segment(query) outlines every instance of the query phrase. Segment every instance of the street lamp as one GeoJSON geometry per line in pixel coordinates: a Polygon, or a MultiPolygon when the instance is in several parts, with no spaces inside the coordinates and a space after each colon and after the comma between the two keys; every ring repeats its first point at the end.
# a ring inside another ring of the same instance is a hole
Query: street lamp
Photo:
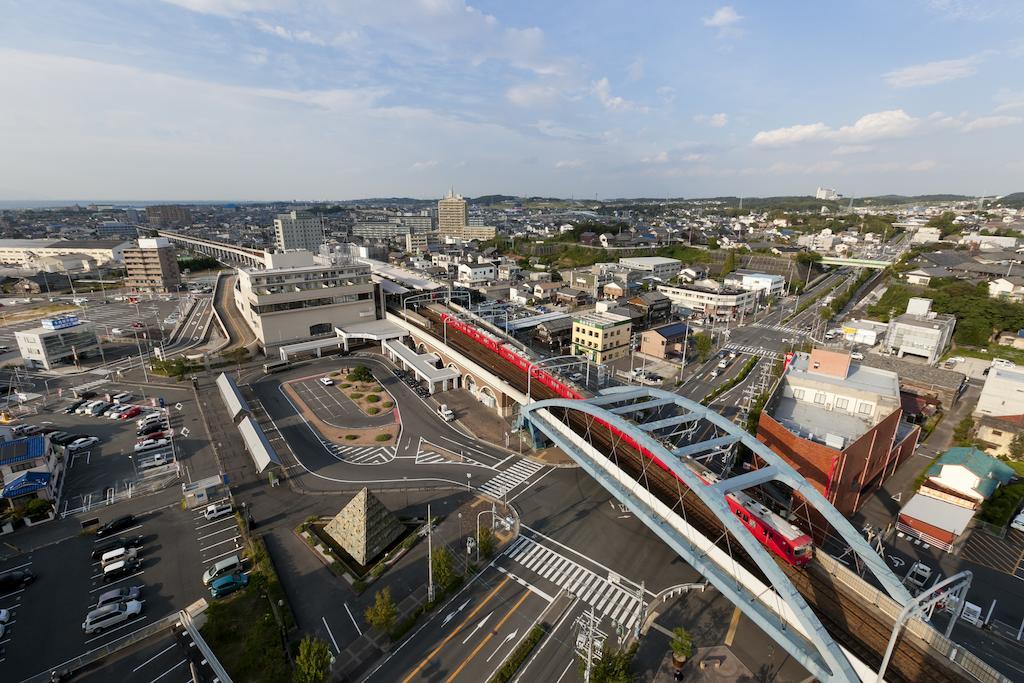
{"type": "Polygon", "coordinates": [[[472,474],[468,472],[466,473],[467,481],[467,492],[471,493],[472,489],[471,488],[471,480],[472,474]]]}

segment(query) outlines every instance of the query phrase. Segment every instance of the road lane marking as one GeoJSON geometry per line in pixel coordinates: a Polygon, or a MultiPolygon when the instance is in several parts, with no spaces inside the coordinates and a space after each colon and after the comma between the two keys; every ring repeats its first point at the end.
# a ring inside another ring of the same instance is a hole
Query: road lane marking
{"type": "MultiPolygon", "coordinates": [[[[455,630],[454,630],[425,658],[402,680],[402,683],[408,683],[413,680],[420,671],[444,648],[446,644],[460,632],[476,615],[509,581],[507,575],[466,617],[455,630]]],[[[525,595],[529,595],[528,591],[525,595]]]]}
{"type": "Polygon", "coordinates": [[[177,643],[173,643],[152,657],[133,669],[133,673],[144,667],[168,651],[176,647],[177,643]]]}
{"type": "Polygon", "coordinates": [[[499,632],[508,619],[516,612],[521,605],[530,595],[530,591],[525,591],[520,598],[515,604],[503,617],[494,629],[489,632],[485,637],[462,662],[450,676],[446,679],[446,683],[451,683],[461,672],[468,664],[493,637],[495,633],[499,632]]]}
{"type": "MultiPolygon", "coordinates": [[[[331,630],[326,620],[326,616],[322,616],[322,620],[330,638],[336,652],[336,654],[340,654],[340,650],[335,639],[331,630]]],[[[347,610],[347,603],[346,608],[347,610]]]]}
{"type": "Polygon", "coordinates": [[[360,628],[346,602],[345,601],[344,605],[347,612],[350,617],[359,635],[362,635],[362,631],[360,628]]]}

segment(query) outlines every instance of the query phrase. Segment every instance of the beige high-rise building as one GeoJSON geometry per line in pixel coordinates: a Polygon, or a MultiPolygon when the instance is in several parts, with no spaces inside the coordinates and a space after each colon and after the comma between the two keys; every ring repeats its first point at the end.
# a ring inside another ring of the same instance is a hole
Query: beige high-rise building
{"type": "Polygon", "coordinates": [[[282,251],[300,249],[316,253],[325,241],[324,227],[322,219],[307,212],[292,211],[289,213],[277,215],[274,220],[276,243],[277,248],[282,251]]]}
{"type": "Polygon", "coordinates": [[[442,240],[447,237],[463,239],[468,221],[468,205],[464,198],[450,190],[448,194],[438,202],[438,225],[439,235],[442,240]]]}
{"type": "Polygon", "coordinates": [[[124,258],[127,274],[124,284],[131,291],[169,292],[178,291],[181,281],[180,271],[177,263],[175,247],[165,237],[139,238],[137,247],[125,249],[124,258]]]}

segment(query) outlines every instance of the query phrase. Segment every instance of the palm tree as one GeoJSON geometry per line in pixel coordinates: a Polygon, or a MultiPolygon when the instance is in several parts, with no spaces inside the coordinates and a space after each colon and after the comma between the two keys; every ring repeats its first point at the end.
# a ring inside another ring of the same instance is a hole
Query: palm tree
{"type": "Polygon", "coordinates": [[[673,655],[673,663],[680,669],[693,652],[693,647],[692,636],[688,631],[681,627],[677,627],[672,630],[673,636],[670,645],[673,655]]]}

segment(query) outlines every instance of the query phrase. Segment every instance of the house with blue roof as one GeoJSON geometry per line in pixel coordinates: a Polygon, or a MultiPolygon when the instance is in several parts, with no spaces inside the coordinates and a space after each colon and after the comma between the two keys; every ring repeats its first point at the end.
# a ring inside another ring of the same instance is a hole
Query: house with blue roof
{"type": "Polygon", "coordinates": [[[944,452],[926,472],[927,477],[920,493],[971,509],[976,509],[993,495],[999,487],[1010,482],[1016,472],[1007,464],[975,447],[955,447],[944,452]]]}
{"type": "Polygon", "coordinates": [[[51,446],[49,438],[44,435],[35,435],[0,442],[0,510],[19,507],[32,498],[41,498],[55,503],[63,469],[63,461],[51,446]]]}

